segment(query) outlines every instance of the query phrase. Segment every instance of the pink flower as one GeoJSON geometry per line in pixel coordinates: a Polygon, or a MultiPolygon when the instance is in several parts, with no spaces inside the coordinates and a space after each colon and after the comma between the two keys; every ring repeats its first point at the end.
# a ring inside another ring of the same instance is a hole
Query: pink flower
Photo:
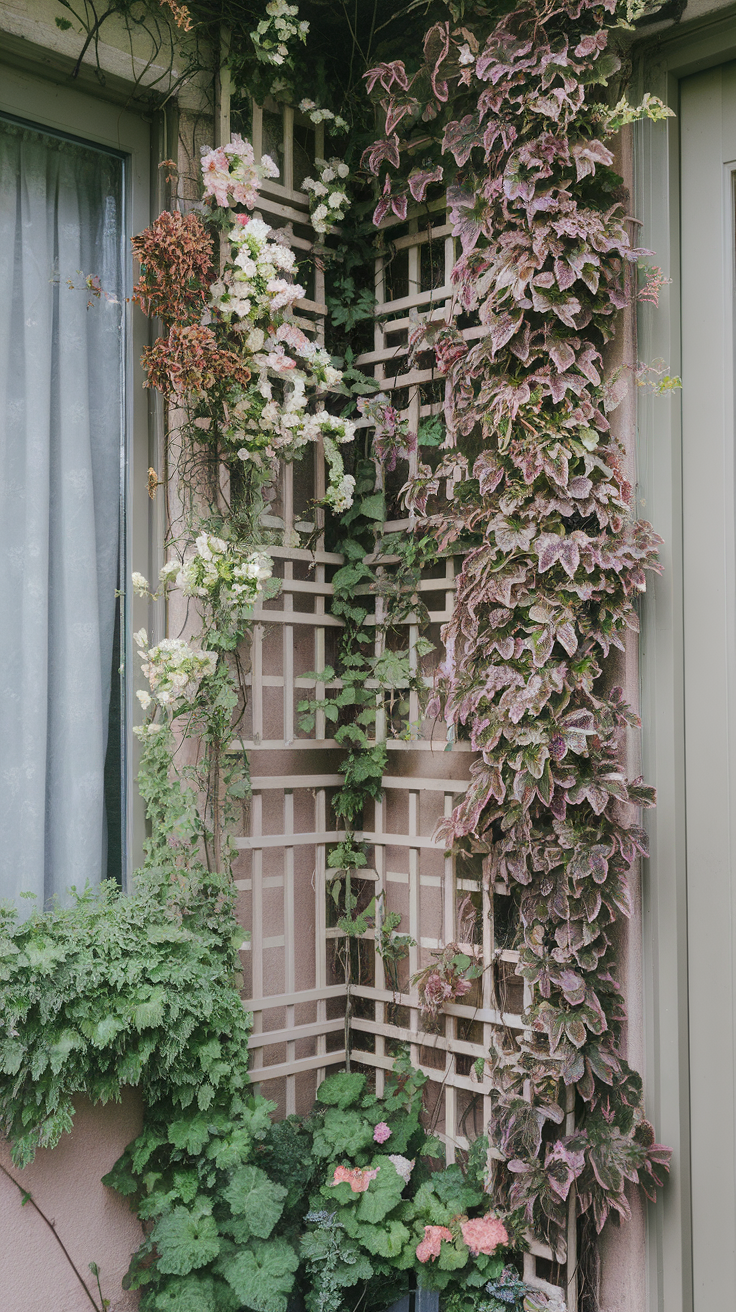
{"type": "Polygon", "coordinates": [[[425,1263],[431,1258],[439,1257],[442,1241],[452,1241],[452,1233],[447,1227],[434,1225],[425,1226],[425,1236],[416,1248],[416,1256],[419,1262],[425,1263]]]}
{"type": "Polygon", "coordinates": [[[471,981],[462,977],[458,977],[454,983],[454,991],[455,997],[462,997],[471,989],[471,981]]]}
{"type": "Polygon", "coordinates": [[[219,206],[226,208],[228,204],[228,195],[230,184],[229,161],[221,147],[202,154],[201,165],[205,194],[213,196],[219,206]]]}
{"type": "Polygon", "coordinates": [[[355,1193],[366,1192],[371,1181],[377,1177],[380,1167],[369,1169],[354,1168],[350,1169],[339,1165],[335,1170],[333,1179],[328,1187],[334,1187],[343,1182],[350,1184],[351,1190],[355,1193]]]}
{"type": "Polygon", "coordinates": [[[375,1142],[382,1145],[391,1135],[391,1131],[388,1125],[384,1122],[380,1122],[375,1126],[373,1138],[375,1142]]]}
{"type": "Polygon", "coordinates": [[[270,351],[266,358],[266,362],[269,367],[275,371],[284,373],[296,368],[296,361],[291,357],[286,355],[280,343],[277,347],[270,351]]]}
{"type": "Polygon", "coordinates": [[[474,1256],[481,1254],[492,1255],[498,1245],[504,1245],[508,1243],[508,1234],[502,1222],[489,1213],[484,1217],[466,1221],[461,1226],[463,1240],[474,1256]]]}
{"type": "Polygon", "coordinates": [[[443,979],[439,972],[432,972],[427,978],[424,988],[424,993],[428,1002],[437,1006],[443,1001],[452,995],[452,989],[448,982],[443,979]]]}
{"type": "Polygon", "coordinates": [[[242,226],[246,226],[250,220],[250,216],[246,214],[238,213],[233,216],[234,217],[234,221],[242,226]]]}

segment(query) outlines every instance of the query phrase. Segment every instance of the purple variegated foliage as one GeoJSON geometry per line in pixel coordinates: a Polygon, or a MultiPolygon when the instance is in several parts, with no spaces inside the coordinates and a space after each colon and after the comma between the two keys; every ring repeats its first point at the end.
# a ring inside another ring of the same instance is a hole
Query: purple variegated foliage
{"type": "Polygon", "coordinates": [[[497,1204],[518,1210],[541,1236],[563,1226],[573,1183],[579,1211],[591,1211],[599,1230],[611,1212],[627,1217],[626,1182],[637,1182],[652,1197],[670,1158],[644,1117],[641,1081],[622,1053],[623,997],[615,976],[614,923],[631,914],[629,868],[647,849],[638,808],[654,805],[654,791],[620,769],[626,729],[639,723],[617,688],[608,688],[604,661],[638,626],[636,601],[657,561],[658,535],[631,514],[630,493],[607,415],[621,398],[620,380],[603,378],[603,351],[629,298],[627,269],[646,252],[631,248],[597,89],[620,67],[609,38],[618,23],[615,0],[535,0],[501,19],[489,33],[465,11],[462,28],[439,23],[426,35],[423,64],[411,75],[400,60],[371,70],[367,81],[385,115],[385,136],[365,153],[369,169],[386,174],[375,222],[391,212],[402,218],[408,194],[421,201],[430,182],[445,180],[453,229],[463,251],[452,274],[457,317],[411,332],[411,352],[434,350],[438,372],[446,378],[446,450],[439,468],[422,468],[405,496],[442,548],[465,552],[452,618],[444,628],[445,657],[433,708],[479,752],[466,795],[438,830],[451,847],[484,855],[485,878],[516,889],[521,974],[531,988],[528,1035],[511,1054],[500,1039],[490,1061],[496,1088],[491,1133],[508,1166],[496,1179],[497,1204]],[[458,479],[452,514],[430,512],[443,479],[458,479]],[[456,318],[473,313],[484,333],[465,341],[456,318]],[[568,1089],[575,1090],[575,1131],[561,1135],[568,1089]]]}

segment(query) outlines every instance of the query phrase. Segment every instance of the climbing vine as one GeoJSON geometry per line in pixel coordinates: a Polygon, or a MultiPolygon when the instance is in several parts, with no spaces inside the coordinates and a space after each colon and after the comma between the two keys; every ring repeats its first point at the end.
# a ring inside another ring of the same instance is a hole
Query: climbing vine
{"type": "MultiPolygon", "coordinates": [[[[479,751],[470,788],[441,831],[458,853],[482,853],[486,879],[515,888],[520,924],[520,973],[532,987],[528,1038],[510,1053],[501,1046],[488,1059],[495,1087],[492,1135],[507,1165],[497,1173],[494,1195],[550,1237],[565,1224],[565,1203],[574,1184],[580,1213],[591,1210],[599,1231],[611,1210],[629,1215],[625,1184],[635,1180],[652,1196],[670,1152],[657,1144],[644,1112],[641,1080],[622,1052],[623,997],[616,978],[612,926],[630,912],[629,869],[647,844],[636,810],[654,804],[653,790],[620,770],[624,731],[639,723],[607,676],[606,659],[638,625],[635,600],[645,585],[645,570],[657,570],[657,534],[631,514],[630,491],[606,414],[615,398],[604,376],[603,348],[613,335],[616,313],[629,303],[630,269],[643,253],[631,248],[607,135],[639,112],[620,101],[612,111],[597,99],[621,66],[610,39],[628,18],[614,0],[522,5],[485,32],[463,13],[463,27],[447,21],[429,28],[419,68],[394,59],[373,68],[367,78],[382,112],[386,134],[367,151],[367,164],[381,180],[376,223],[390,206],[398,215],[442,180],[462,253],[453,271],[456,313],[451,321],[416,326],[414,350],[432,348],[446,384],[444,470],[420,470],[419,497],[432,496],[442,472],[459,471],[452,517],[426,515],[442,545],[465,553],[452,616],[443,633],[446,652],[435,706],[479,751]],[[567,1088],[577,1095],[577,1129],[561,1136],[567,1088]],[[471,345],[457,322],[469,314],[484,331],[471,345]]],[[[656,119],[669,112],[650,97],[640,112],[656,119]]]]}

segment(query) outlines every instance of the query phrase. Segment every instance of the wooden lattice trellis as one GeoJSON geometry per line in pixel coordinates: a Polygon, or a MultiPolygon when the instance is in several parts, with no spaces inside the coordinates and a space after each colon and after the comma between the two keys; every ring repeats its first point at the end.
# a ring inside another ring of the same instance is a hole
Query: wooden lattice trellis
{"type": "MultiPolygon", "coordinates": [[[[286,467],[263,524],[282,533],[284,546],[269,548],[282,578],[281,594],[258,610],[249,662],[249,700],[242,743],[252,763],[251,833],[237,837],[239,913],[251,936],[243,950],[248,1007],[253,1013],[251,1077],[285,1114],[308,1109],[324,1072],[345,1062],[345,980],[336,948],[343,932],[330,923],[326,852],[342,835],[331,812],[331,795],[343,780],[336,769],[341,753],[319,712],[311,734],[299,730],[296,704],[315,684],[304,675],[333,662],[341,621],[330,613],[331,578],[343,557],[328,551],[309,505],[324,494],[324,459],[317,449],[312,460],[286,467]]],[[[515,973],[509,891],[504,885],[489,886],[470,862],[459,871],[432,833],[467,785],[472,757],[468,743],[447,741],[430,721],[421,722],[417,694],[410,693],[408,720],[415,727],[412,739],[390,738],[390,717],[380,709],[375,735],[387,738],[389,764],[381,799],[363,819],[372,862],[355,877],[356,889],[378,896],[379,917],[395,910],[403,916],[400,931],[416,940],[395,978],[389,980],[372,931],[361,941],[359,978],[351,986],[352,1014],[349,1040],[350,1062],[373,1070],[379,1093],[396,1043],[409,1044],[412,1060],[429,1078],[429,1112],[451,1162],[486,1125],[490,1114],[491,1081],[475,1068],[495,1042],[512,1046],[522,1034],[526,987],[515,973]],[[426,1033],[410,979],[436,949],[456,940],[463,925],[468,948],[481,948],[485,970],[463,1002],[445,1008],[439,1032],[426,1033]]],[[[431,369],[406,364],[410,311],[449,317],[455,245],[442,199],[383,226],[383,247],[376,262],[374,347],[356,362],[378,379],[413,429],[441,408],[442,383],[431,369]]],[[[312,244],[307,193],[298,188],[314,155],[324,156],[324,135],[290,107],[254,108],[253,143],[257,157],[264,149],[279,159],[281,179],[263,186],[259,212],[275,227],[287,227],[295,249],[307,251],[312,244]]],[[[525,1278],[531,1283],[566,1294],[569,1309],[576,1308],[574,1205],[566,1242],[557,1253],[534,1241],[525,1259],[525,1278]]],[[[457,561],[449,557],[425,572],[417,588],[429,613],[428,634],[440,654],[440,627],[451,615],[457,561]]],[[[296,304],[302,325],[322,339],[324,276],[316,268],[308,299],[296,304]]],[[[417,669],[418,615],[408,614],[400,627],[417,669]]],[[[383,641],[384,600],[372,597],[377,655],[383,641]]],[[[374,555],[372,562],[389,579],[398,558],[374,555]]],[[[383,532],[409,532],[410,518],[398,518],[383,525],[383,532]]],[[[323,698],[340,683],[317,686],[323,698]]],[[[424,659],[425,680],[431,684],[431,665],[424,659]]],[[[452,485],[442,491],[451,510],[452,485]]],[[[409,472],[415,472],[417,454],[409,457],[409,472]]],[[[470,326],[466,335],[479,336],[483,329],[470,326]]],[[[406,461],[394,480],[405,481],[406,461]]]]}

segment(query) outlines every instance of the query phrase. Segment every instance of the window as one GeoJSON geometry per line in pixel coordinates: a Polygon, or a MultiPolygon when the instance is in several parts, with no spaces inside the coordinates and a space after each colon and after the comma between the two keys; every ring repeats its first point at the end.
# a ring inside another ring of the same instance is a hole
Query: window
{"type": "Polygon", "coordinates": [[[33,892],[40,906],[69,889],[111,877],[123,882],[141,850],[142,826],[131,814],[129,782],[135,768],[127,747],[130,739],[129,636],[134,624],[157,625],[144,604],[120,596],[132,569],[155,574],[145,482],[147,467],[158,464],[151,442],[147,397],[140,386],[141,318],[130,306],[131,267],[129,237],[149,222],[150,130],[136,115],[92,97],[14,72],[4,77],[0,101],[0,551],[3,561],[0,582],[0,899],[33,892]]]}

